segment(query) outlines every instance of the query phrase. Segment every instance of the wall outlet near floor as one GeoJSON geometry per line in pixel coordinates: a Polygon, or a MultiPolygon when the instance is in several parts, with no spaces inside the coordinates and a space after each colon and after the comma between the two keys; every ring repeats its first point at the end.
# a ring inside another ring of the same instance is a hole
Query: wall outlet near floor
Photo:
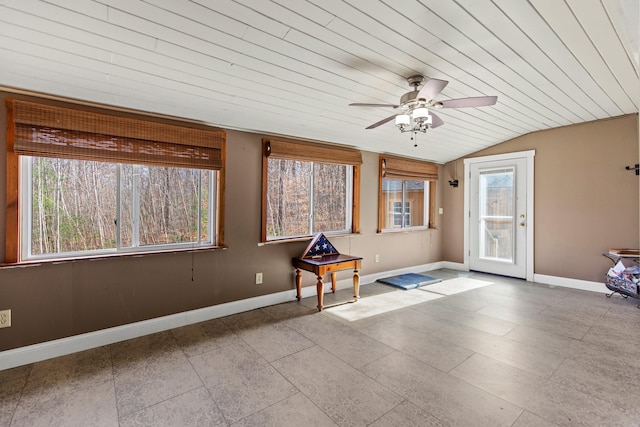
{"type": "Polygon", "coordinates": [[[380,256],[381,255],[377,254],[375,256],[375,262],[378,263],[380,262],[380,256]]]}
{"type": "Polygon", "coordinates": [[[258,284],[258,285],[263,283],[263,273],[259,272],[261,273],[256,273],[255,278],[255,283],[258,284]]]}
{"type": "Polygon", "coordinates": [[[11,311],[10,309],[8,310],[4,310],[0,311],[0,328],[10,327],[11,325],[11,311]]]}

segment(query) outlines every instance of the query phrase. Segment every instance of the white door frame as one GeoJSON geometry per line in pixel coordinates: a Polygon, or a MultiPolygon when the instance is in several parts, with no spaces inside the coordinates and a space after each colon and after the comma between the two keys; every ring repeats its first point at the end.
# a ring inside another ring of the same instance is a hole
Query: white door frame
{"type": "Polygon", "coordinates": [[[526,262],[526,280],[532,282],[534,277],[534,170],[534,162],[535,150],[524,151],[464,159],[464,175],[465,179],[464,192],[464,267],[468,272],[469,268],[470,248],[470,236],[469,232],[470,228],[470,189],[468,184],[470,176],[470,165],[477,163],[525,158],[527,162],[526,191],[527,195],[526,208],[527,227],[526,262]]]}

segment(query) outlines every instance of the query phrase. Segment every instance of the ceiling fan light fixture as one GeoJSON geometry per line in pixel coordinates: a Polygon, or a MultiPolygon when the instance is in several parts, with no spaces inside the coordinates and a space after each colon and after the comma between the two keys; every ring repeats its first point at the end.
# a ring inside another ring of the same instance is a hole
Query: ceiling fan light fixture
{"type": "Polygon", "coordinates": [[[430,117],[429,112],[429,110],[425,107],[416,107],[412,112],[412,116],[414,120],[426,119],[430,117]]]}
{"type": "Polygon", "coordinates": [[[406,127],[410,126],[411,122],[411,117],[407,114],[400,114],[396,116],[395,121],[396,126],[400,128],[401,130],[406,127]]]}

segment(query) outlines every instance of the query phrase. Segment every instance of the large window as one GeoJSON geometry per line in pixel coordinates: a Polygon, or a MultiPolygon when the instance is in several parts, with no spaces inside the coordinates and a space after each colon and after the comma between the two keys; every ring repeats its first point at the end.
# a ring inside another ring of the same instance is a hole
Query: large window
{"type": "Polygon", "coordinates": [[[358,192],[358,175],[361,159],[358,151],[315,144],[293,143],[280,141],[264,140],[263,178],[263,213],[262,240],[266,241],[309,236],[316,232],[333,233],[348,233],[357,231],[357,211],[354,207],[358,192]]]}
{"type": "Polygon", "coordinates": [[[68,159],[22,156],[23,183],[21,196],[22,204],[22,259],[71,257],[114,252],[131,252],[154,249],[189,248],[214,244],[216,230],[210,230],[209,224],[214,224],[215,200],[208,196],[215,193],[215,172],[208,170],[123,164],[68,159]]]}
{"type": "Polygon", "coordinates": [[[437,168],[435,164],[385,156],[381,156],[380,163],[379,227],[379,231],[388,231],[402,229],[417,229],[430,227],[434,228],[433,214],[435,207],[435,185],[437,178],[437,168]]]}
{"type": "Polygon", "coordinates": [[[7,104],[9,109],[8,165],[15,164],[16,168],[9,167],[7,181],[15,186],[15,194],[8,190],[9,208],[7,212],[7,262],[17,262],[21,260],[70,258],[110,254],[189,249],[221,245],[221,219],[220,215],[224,132],[183,126],[21,101],[10,100],[7,104]]]}

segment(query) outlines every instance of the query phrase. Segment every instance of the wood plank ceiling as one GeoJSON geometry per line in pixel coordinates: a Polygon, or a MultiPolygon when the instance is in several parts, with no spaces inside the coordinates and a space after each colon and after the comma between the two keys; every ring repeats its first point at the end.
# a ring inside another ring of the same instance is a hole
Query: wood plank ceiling
{"type": "Polygon", "coordinates": [[[533,131],[638,112],[639,97],[638,62],[638,0],[155,0],[0,0],[0,87],[30,91],[187,118],[222,127],[325,141],[371,150],[445,162],[533,131]],[[499,102],[493,107],[438,110],[446,125],[417,136],[417,146],[391,122],[369,131],[365,127],[395,113],[392,108],[348,107],[351,102],[395,104],[410,88],[405,79],[413,73],[450,81],[437,100],[497,94],[499,102]]]}

